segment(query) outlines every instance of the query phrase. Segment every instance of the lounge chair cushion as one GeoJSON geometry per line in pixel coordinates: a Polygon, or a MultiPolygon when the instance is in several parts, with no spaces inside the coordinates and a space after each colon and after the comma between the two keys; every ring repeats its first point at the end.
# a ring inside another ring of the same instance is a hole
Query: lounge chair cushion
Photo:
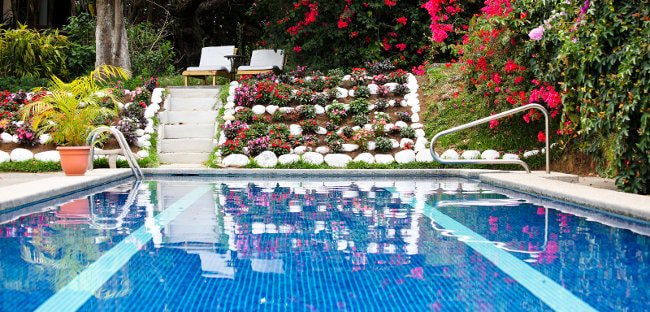
{"type": "Polygon", "coordinates": [[[265,49],[267,50],[253,50],[251,57],[250,66],[241,66],[237,69],[242,70],[264,70],[276,68],[282,71],[284,63],[285,55],[283,50],[265,49]]]}
{"type": "Polygon", "coordinates": [[[222,70],[231,71],[231,66],[230,61],[224,56],[229,55],[235,55],[235,46],[212,46],[202,48],[201,55],[200,63],[198,67],[190,67],[187,69],[188,71],[197,70],[222,70]]]}

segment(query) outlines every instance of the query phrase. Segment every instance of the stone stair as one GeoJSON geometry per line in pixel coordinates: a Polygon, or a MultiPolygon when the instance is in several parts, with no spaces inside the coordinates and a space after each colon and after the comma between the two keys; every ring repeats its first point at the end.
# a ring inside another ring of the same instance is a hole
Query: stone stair
{"type": "Polygon", "coordinates": [[[158,147],[160,160],[163,164],[200,164],[207,161],[216,144],[214,136],[218,111],[222,104],[219,98],[220,87],[170,87],[168,99],[165,104],[165,111],[161,112],[159,116],[161,120],[159,132],[160,138],[158,147]]]}

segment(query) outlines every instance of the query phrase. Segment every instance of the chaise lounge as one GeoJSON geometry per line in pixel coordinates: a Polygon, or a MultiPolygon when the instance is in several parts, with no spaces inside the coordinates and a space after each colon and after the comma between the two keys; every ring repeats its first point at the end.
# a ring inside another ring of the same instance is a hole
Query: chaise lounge
{"type": "Polygon", "coordinates": [[[204,78],[212,76],[212,85],[216,85],[216,76],[219,75],[227,77],[230,77],[232,66],[230,61],[227,56],[235,55],[237,50],[234,46],[213,46],[211,47],[206,47],[202,48],[200,62],[198,67],[188,67],[183,73],[185,86],[188,86],[188,77],[204,77],[204,78]]]}
{"type": "Polygon", "coordinates": [[[283,50],[265,49],[267,50],[255,50],[252,52],[250,64],[251,65],[238,67],[237,76],[246,75],[253,75],[270,72],[278,72],[282,71],[286,60],[285,54],[283,50]]]}

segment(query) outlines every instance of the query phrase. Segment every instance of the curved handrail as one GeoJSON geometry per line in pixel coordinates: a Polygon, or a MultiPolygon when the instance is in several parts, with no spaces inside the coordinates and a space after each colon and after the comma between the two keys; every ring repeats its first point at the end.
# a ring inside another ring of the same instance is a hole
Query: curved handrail
{"type": "Polygon", "coordinates": [[[449,129],[439,132],[431,139],[430,150],[433,158],[438,162],[444,164],[512,164],[521,165],[525,169],[527,173],[531,173],[527,163],[521,160],[506,160],[502,159],[490,160],[481,159],[457,160],[445,160],[440,158],[435,151],[435,144],[440,137],[462,130],[492,121],[498,119],[531,109],[537,109],[543,113],[545,120],[545,143],[546,147],[545,151],[546,161],[546,173],[550,175],[550,159],[549,126],[549,117],[548,112],[542,105],[534,103],[526,105],[468,123],[449,129]]]}
{"type": "Polygon", "coordinates": [[[94,145],[96,140],[101,133],[106,132],[110,132],[116,138],[121,149],[131,169],[137,180],[143,179],[144,177],[135,157],[132,152],[125,138],[121,132],[117,129],[113,127],[104,126],[100,126],[91,131],[87,139],[87,145],[91,146],[88,169],[92,171],[94,164],[93,165],[94,155],[94,145]]]}

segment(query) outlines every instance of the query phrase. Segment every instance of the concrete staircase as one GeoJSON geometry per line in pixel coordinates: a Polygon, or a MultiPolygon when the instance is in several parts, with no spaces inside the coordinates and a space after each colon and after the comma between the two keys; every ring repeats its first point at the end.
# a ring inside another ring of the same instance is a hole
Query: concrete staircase
{"type": "Polygon", "coordinates": [[[165,104],[165,111],[161,112],[159,116],[161,122],[159,131],[160,139],[158,148],[160,159],[163,164],[200,164],[207,161],[216,144],[214,136],[215,136],[216,119],[221,103],[218,97],[221,87],[170,87],[168,99],[165,104]]]}

